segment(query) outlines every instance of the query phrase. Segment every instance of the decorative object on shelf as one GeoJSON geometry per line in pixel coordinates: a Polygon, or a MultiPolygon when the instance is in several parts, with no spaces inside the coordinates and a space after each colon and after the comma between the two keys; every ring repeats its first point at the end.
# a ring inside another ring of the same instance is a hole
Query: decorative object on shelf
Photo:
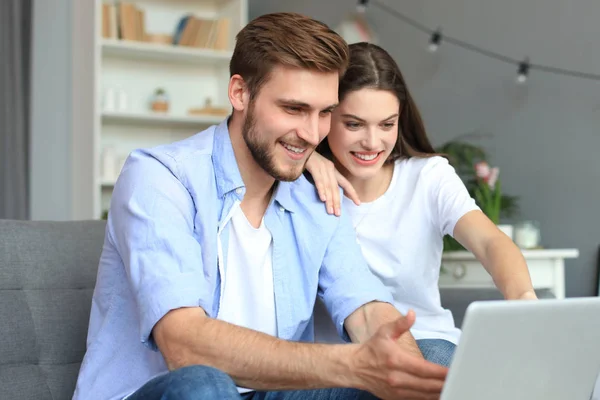
{"type": "Polygon", "coordinates": [[[114,89],[112,88],[106,88],[103,93],[102,106],[104,111],[109,112],[115,111],[116,107],[116,94],[114,89]]]}
{"type": "Polygon", "coordinates": [[[151,100],[151,110],[155,112],[168,112],[169,108],[169,99],[167,94],[165,90],[161,88],[157,88],[154,93],[151,100]]]}
{"type": "Polygon", "coordinates": [[[121,112],[124,112],[128,110],[128,98],[127,94],[123,89],[119,89],[117,92],[116,96],[117,104],[117,110],[121,112]]]}
{"type": "Polygon", "coordinates": [[[128,97],[126,92],[122,89],[117,89],[110,87],[104,91],[103,100],[103,111],[106,112],[116,112],[114,111],[124,112],[128,110],[128,97]]]}
{"type": "Polygon", "coordinates": [[[539,225],[538,221],[522,221],[515,225],[514,232],[514,241],[520,248],[525,249],[532,249],[541,248],[541,237],[539,225]]]}
{"type": "Polygon", "coordinates": [[[211,98],[206,98],[204,107],[198,108],[192,108],[188,110],[188,115],[202,115],[221,116],[225,117],[229,115],[230,111],[228,108],[220,107],[213,107],[211,98]]]}
{"type": "Polygon", "coordinates": [[[497,224],[498,229],[508,236],[509,238],[514,239],[514,226],[511,224],[497,224]]]}
{"type": "MultiPolygon", "coordinates": [[[[487,163],[488,156],[483,148],[461,140],[457,139],[447,142],[435,150],[439,153],[445,155],[465,185],[470,194],[475,200],[484,213],[509,237],[513,236],[512,225],[499,224],[502,219],[517,216],[519,209],[517,201],[518,197],[501,193],[500,186],[498,179],[499,169],[492,175],[492,170],[487,163]],[[486,162],[480,165],[480,173],[486,175],[487,183],[477,175],[476,164],[486,162]],[[491,189],[489,183],[493,183],[494,189],[491,189]],[[476,194],[479,189],[480,195],[476,194]]],[[[445,236],[444,241],[444,251],[465,250],[460,244],[450,236],[445,236]]]]}

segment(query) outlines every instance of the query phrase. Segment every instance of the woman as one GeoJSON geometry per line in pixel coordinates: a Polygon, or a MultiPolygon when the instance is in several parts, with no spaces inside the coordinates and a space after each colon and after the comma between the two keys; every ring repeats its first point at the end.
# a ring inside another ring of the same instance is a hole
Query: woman
{"type": "MultiPolygon", "coordinates": [[[[333,113],[330,133],[309,161],[307,167],[314,180],[322,200],[327,202],[329,212],[339,215],[341,207],[334,205],[338,182],[345,190],[346,195],[355,199],[356,205],[347,197],[343,198],[344,209],[351,217],[364,255],[372,271],[383,281],[393,294],[396,307],[405,314],[410,308],[415,310],[417,318],[411,331],[426,359],[448,366],[460,335],[450,312],[441,307],[438,285],[444,234],[450,234],[474,254],[491,275],[496,285],[506,299],[536,299],[525,261],[519,249],[478,208],[460,179],[444,157],[437,156],[428,139],[419,113],[397,65],[387,52],[374,44],[358,43],[350,46],[350,66],[340,83],[339,94],[340,103],[333,113]]],[[[321,341],[331,341],[337,336],[322,308],[316,307],[316,338],[321,341]]]]}

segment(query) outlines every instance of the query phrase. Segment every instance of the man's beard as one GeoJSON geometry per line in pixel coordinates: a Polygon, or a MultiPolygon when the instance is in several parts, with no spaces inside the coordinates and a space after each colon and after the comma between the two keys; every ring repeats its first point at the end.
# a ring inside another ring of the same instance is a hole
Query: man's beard
{"type": "MultiPolygon", "coordinates": [[[[282,181],[293,181],[299,178],[303,171],[305,162],[301,167],[295,168],[291,168],[286,171],[281,170],[276,167],[274,158],[273,150],[269,148],[269,143],[260,139],[260,134],[256,129],[256,122],[254,116],[254,107],[251,103],[242,130],[242,135],[249,150],[257,164],[270,175],[277,180],[282,181]]],[[[311,147],[306,143],[300,146],[306,148],[307,153],[311,147]]]]}

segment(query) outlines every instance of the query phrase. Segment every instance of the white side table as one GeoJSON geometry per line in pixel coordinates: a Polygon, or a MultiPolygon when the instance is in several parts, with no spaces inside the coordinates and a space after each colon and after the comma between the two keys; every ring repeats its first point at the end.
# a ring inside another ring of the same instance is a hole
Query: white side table
{"type": "MultiPolygon", "coordinates": [[[[528,265],[534,289],[551,289],[557,299],[565,299],[565,271],[564,260],[570,258],[576,258],[580,255],[578,249],[544,249],[540,250],[526,250],[522,251],[528,265]]],[[[495,288],[492,278],[478,261],[473,254],[467,251],[454,251],[442,253],[442,271],[440,272],[439,287],[444,289],[451,288],[463,289],[470,288],[495,288]]]]}

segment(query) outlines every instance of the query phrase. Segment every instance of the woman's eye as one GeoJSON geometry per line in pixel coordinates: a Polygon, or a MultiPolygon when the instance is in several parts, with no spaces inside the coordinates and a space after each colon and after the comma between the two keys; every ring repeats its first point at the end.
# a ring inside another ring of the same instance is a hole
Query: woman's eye
{"type": "Polygon", "coordinates": [[[346,122],[345,125],[347,128],[352,129],[358,129],[360,126],[360,124],[355,122],[346,122]]]}
{"type": "Polygon", "coordinates": [[[395,123],[387,123],[383,124],[384,129],[392,129],[395,125],[395,123]]]}

